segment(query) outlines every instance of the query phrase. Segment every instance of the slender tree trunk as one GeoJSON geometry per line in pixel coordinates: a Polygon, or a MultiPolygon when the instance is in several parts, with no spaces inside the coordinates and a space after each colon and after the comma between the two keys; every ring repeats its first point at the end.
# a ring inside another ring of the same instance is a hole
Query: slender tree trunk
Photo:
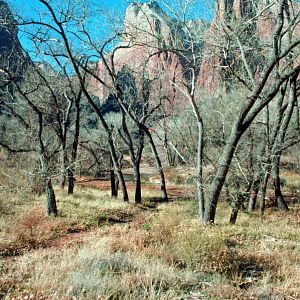
{"type": "Polygon", "coordinates": [[[111,196],[112,198],[116,198],[117,197],[116,182],[115,173],[113,169],[110,169],[110,174],[111,190],[111,196]]]}
{"type": "Polygon", "coordinates": [[[121,169],[120,164],[119,164],[115,150],[115,149],[112,138],[110,137],[108,140],[110,151],[111,156],[115,170],[117,174],[122,191],[123,195],[123,201],[125,202],[129,202],[129,199],[125,181],[122,170],[121,169]]]}
{"type": "Polygon", "coordinates": [[[70,166],[67,171],[68,177],[68,194],[73,194],[74,192],[75,180],[74,176],[73,171],[70,166]]]}
{"type": "Polygon", "coordinates": [[[203,184],[203,140],[204,142],[203,135],[203,123],[204,122],[201,121],[197,122],[198,128],[198,139],[197,160],[197,175],[196,173],[197,179],[197,191],[199,206],[199,214],[200,220],[203,224],[204,222],[205,208],[205,202],[203,184]]]}
{"type": "Polygon", "coordinates": [[[111,190],[111,196],[112,198],[116,198],[118,195],[116,184],[115,172],[114,171],[112,159],[110,159],[110,174],[111,190]]]}
{"type": "Polygon", "coordinates": [[[267,189],[268,181],[269,177],[270,167],[267,167],[262,184],[262,193],[260,201],[260,217],[263,218],[265,210],[265,202],[267,189]]]}
{"type": "Polygon", "coordinates": [[[44,182],[44,186],[46,197],[46,205],[47,213],[50,217],[52,215],[56,217],[58,213],[57,207],[56,204],[56,200],[54,190],[52,185],[51,178],[49,172],[49,159],[46,155],[45,150],[45,148],[42,136],[43,136],[43,114],[34,106],[35,111],[37,112],[38,118],[39,127],[38,131],[39,149],[39,158],[41,166],[42,173],[42,177],[44,182]]]}
{"type": "Polygon", "coordinates": [[[250,194],[248,205],[247,211],[250,212],[254,211],[256,208],[257,197],[259,190],[259,188],[261,181],[260,175],[257,175],[257,176],[253,183],[251,195],[250,194]]]}
{"type": "Polygon", "coordinates": [[[173,155],[168,142],[167,131],[166,126],[164,126],[164,130],[163,135],[164,135],[163,140],[163,145],[166,155],[166,156],[168,163],[169,167],[173,167],[175,164],[175,156],[173,155]]]}
{"type": "MultiPolygon", "coordinates": [[[[271,134],[270,127],[270,115],[269,106],[268,104],[263,112],[263,123],[265,124],[265,128],[263,134],[265,138],[265,144],[262,148],[261,157],[265,157],[266,168],[263,172],[262,170],[261,195],[259,207],[259,212],[261,220],[263,219],[265,211],[267,187],[271,169],[271,163],[270,154],[271,148],[276,138],[281,121],[281,114],[277,114],[277,118],[271,134]]],[[[277,100],[277,106],[280,107],[284,97],[284,95],[277,100]]],[[[284,91],[282,89],[282,94],[284,91]]]]}
{"type": "Polygon", "coordinates": [[[118,176],[116,176],[115,181],[115,197],[117,198],[118,197],[119,185],[119,180],[118,176]]]}
{"type": "Polygon", "coordinates": [[[141,179],[140,168],[139,164],[135,164],[133,167],[134,176],[135,184],[135,203],[138,204],[142,202],[141,184],[141,179]]]}
{"type": "Polygon", "coordinates": [[[262,142],[259,144],[259,148],[254,161],[253,165],[255,174],[253,183],[250,190],[252,189],[248,204],[247,211],[250,213],[256,209],[257,198],[262,182],[264,178],[264,174],[262,165],[262,161],[266,159],[269,154],[270,139],[269,116],[269,110],[268,105],[263,112],[263,124],[265,124],[265,127],[262,127],[260,134],[262,138],[262,142]]]}
{"type": "Polygon", "coordinates": [[[275,197],[276,205],[281,209],[285,211],[288,211],[289,209],[287,204],[285,200],[281,191],[281,185],[279,172],[280,164],[280,156],[278,155],[279,156],[275,156],[272,163],[272,174],[273,182],[275,197]]]}
{"type": "Polygon", "coordinates": [[[53,188],[52,183],[50,178],[45,178],[44,185],[45,185],[46,199],[46,203],[47,213],[50,217],[52,215],[56,217],[58,213],[57,209],[56,202],[55,194],[53,188]]]}
{"type": "Polygon", "coordinates": [[[75,181],[74,172],[74,166],[77,159],[78,147],[79,143],[80,131],[80,103],[82,95],[82,90],[80,90],[79,94],[78,94],[75,102],[76,112],[75,127],[74,138],[72,146],[71,161],[71,163],[67,170],[68,174],[68,194],[73,194],[74,192],[75,181]]]}
{"type": "Polygon", "coordinates": [[[133,169],[135,185],[135,203],[137,204],[142,202],[141,185],[140,163],[144,146],[144,134],[140,126],[139,129],[139,145],[136,154],[135,151],[133,141],[128,129],[126,121],[126,113],[122,108],[122,127],[123,133],[119,129],[119,133],[121,137],[127,146],[129,151],[131,162],[132,167],[133,169]]]}
{"type": "Polygon", "coordinates": [[[119,169],[117,170],[116,171],[118,177],[118,181],[121,186],[121,188],[123,196],[123,201],[125,202],[129,202],[129,198],[126,186],[125,180],[123,174],[123,172],[119,169]]]}
{"type": "Polygon", "coordinates": [[[242,193],[238,193],[237,196],[237,198],[232,209],[231,215],[230,218],[230,224],[234,225],[235,224],[236,224],[238,213],[238,212],[241,208],[244,200],[244,195],[242,193]]]}
{"type": "Polygon", "coordinates": [[[144,134],[142,130],[141,129],[139,130],[140,140],[138,148],[136,155],[135,165],[134,169],[134,173],[136,185],[135,196],[135,203],[141,203],[142,199],[141,179],[140,166],[144,145],[144,134]]]}
{"type": "Polygon", "coordinates": [[[61,152],[60,154],[61,160],[60,164],[61,168],[60,167],[61,175],[61,180],[60,185],[63,190],[66,184],[66,165],[67,161],[66,152],[66,146],[65,142],[62,142],[61,148],[61,152]]]}
{"type": "Polygon", "coordinates": [[[43,176],[44,186],[46,197],[46,205],[47,213],[50,217],[52,215],[56,217],[58,213],[57,207],[56,204],[56,199],[51,179],[48,174],[49,170],[48,165],[48,159],[45,154],[44,151],[44,147],[41,137],[40,139],[40,161],[42,169],[43,176]]]}
{"type": "Polygon", "coordinates": [[[288,206],[283,196],[281,191],[280,178],[279,171],[280,173],[280,160],[282,152],[283,151],[279,149],[284,145],[285,138],[293,113],[295,106],[296,101],[297,103],[297,79],[298,75],[290,79],[290,84],[289,97],[286,110],[284,116],[280,125],[276,140],[274,141],[274,145],[272,151],[272,173],[274,189],[276,201],[277,206],[284,211],[288,211],[288,206]]]}
{"type": "Polygon", "coordinates": [[[144,125],[143,129],[149,141],[153,154],[155,158],[156,163],[160,178],[161,200],[162,199],[163,202],[168,202],[168,197],[167,193],[165,180],[164,173],[161,161],[154,142],[151,134],[148,129],[144,125]]]}

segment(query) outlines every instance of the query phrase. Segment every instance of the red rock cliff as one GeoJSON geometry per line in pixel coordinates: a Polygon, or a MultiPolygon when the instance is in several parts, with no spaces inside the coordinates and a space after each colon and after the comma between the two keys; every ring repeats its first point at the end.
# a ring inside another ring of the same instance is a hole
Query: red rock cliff
{"type": "MultiPolygon", "coordinates": [[[[174,104],[184,100],[178,88],[185,89],[182,84],[184,68],[178,56],[170,51],[161,51],[160,49],[167,48],[173,44],[175,38],[172,29],[172,21],[160,8],[157,4],[133,4],[129,6],[126,12],[124,24],[124,33],[114,53],[112,63],[109,55],[107,61],[110,69],[113,64],[116,74],[125,66],[131,70],[135,78],[139,93],[141,90],[141,80],[143,73],[147,73],[152,81],[150,98],[154,102],[160,98],[164,98],[167,106],[174,106],[174,104]]],[[[110,92],[112,87],[112,80],[107,67],[102,60],[97,65],[97,75],[110,86],[106,88],[94,79],[91,84],[95,94],[102,100],[106,99],[110,92]]]]}
{"type": "MultiPolygon", "coordinates": [[[[243,31],[244,36],[240,38],[244,40],[244,45],[249,48],[254,47],[260,48],[265,50],[260,52],[256,49],[248,50],[245,54],[247,59],[250,56],[251,67],[254,73],[258,74],[264,59],[268,59],[270,54],[267,49],[272,49],[272,37],[275,27],[276,3],[270,3],[266,0],[257,1],[241,0],[219,0],[216,5],[216,12],[209,31],[206,35],[203,57],[198,79],[198,84],[210,93],[221,92],[234,84],[233,76],[227,72],[230,63],[230,67],[240,71],[243,67],[243,65],[238,47],[234,48],[229,42],[228,36],[231,30],[238,32],[238,26],[242,27],[249,26],[243,31]],[[226,53],[226,46],[230,50],[226,53]],[[231,55],[230,59],[225,55],[231,55]],[[247,40],[251,42],[247,45],[247,40]],[[252,58],[253,53],[256,53],[252,58]]],[[[299,7],[293,2],[286,10],[291,14],[299,12],[299,7]]],[[[300,36],[300,24],[298,23],[292,29],[292,36],[300,36]]]]}

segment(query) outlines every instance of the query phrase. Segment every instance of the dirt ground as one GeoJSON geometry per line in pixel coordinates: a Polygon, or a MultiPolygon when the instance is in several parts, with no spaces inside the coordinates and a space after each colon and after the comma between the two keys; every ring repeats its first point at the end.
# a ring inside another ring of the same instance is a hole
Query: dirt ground
{"type": "MultiPolygon", "coordinates": [[[[167,191],[169,196],[169,200],[176,200],[176,199],[185,197],[186,198],[192,197],[196,189],[192,188],[181,185],[169,184],[171,183],[167,184],[167,191]]],[[[110,190],[110,181],[106,180],[99,180],[92,177],[81,177],[76,179],[76,184],[80,186],[85,187],[93,188],[101,190],[110,190]]],[[[150,184],[146,183],[148,184],[142,184],[142,191],[157,191],[159,194],[160,188],[161,187],[157,184],[150,184]]],[[[134,182],[130,181],[125,183],[129,191],[133,191],[135,186],[134,182]]]]}

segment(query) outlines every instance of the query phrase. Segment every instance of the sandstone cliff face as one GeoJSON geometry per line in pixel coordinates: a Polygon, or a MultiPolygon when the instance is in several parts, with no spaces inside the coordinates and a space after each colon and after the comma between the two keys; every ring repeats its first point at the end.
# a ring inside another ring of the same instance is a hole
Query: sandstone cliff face
{"type": "Polygon", "coordinates": [[[18,30],[13,16],[8,6],[4,1],[0,1],[0,69],[7,69],[9,72],[14,73],[15,76],[20,76],[24,68],[28,61],[26,57],[23,54],[22,49],[20,43],[18,39],[18,30]]]}
{"type": "MultiPolygon", "coordinates": [[[[211,94],[219,90],[223,91],[227,89],[227,84],[232,84],[227,82],[230,78],[226,78],[227,64],[221,57],[225,55],[221,51],[219,46],[214,46],[217,45],[225,44],[226,36],[225,32],[226,30],[226,26],[230,24],[232,20],[241,20],[255,14],[254,6],[252,6],[250,1],[246,0],[221,0],[216,2],[215,15],[210,28],[206,35],[205,40],[203,59],[198,79],[198,84],[211,94]]],[[[249,35],[255,34],[255,29],[251,28],[249,35]]]]}
{"type": "MultiPolygon", "coordinates": [[[[175,29],[176,24],[167,16],[155,2],[148,4],[131,4],[127,10],[124,23],[124,34],[114,52],[113,58],[109,55],[107,56],[108,68],[114,67],[116,73],[120,72],[125,66],[130,70],[135,79],[138,93],[141,97],[142,89],[142,79],[145,75],[149,77],[151,84],[150,101],[154,104],[162,98],[168,107],[174,107],[175,103],[186,101],[177,87],[184,88],[182,81],[184,77],[185,67],[183,63],[177,55],[169,51],[162,51],[159,49],[165,49],[175,44],[179,30],[175,29]]],[[[107,98],[112,89],[112,80],[107,67],[101,60],[97,67],[97,75],[110,86],[106,88],[95,80],[90,81],[92,88],[97,96],[103,101],[107,98]]]]}
{"type": "MultiPolygon", "coordinates": [[[[268,59],[270,55],[267,49],[272,49],[272,37],[275,27],[275,23],[276,5],[272,5],[266,0],[255,1],[243,0],[221,0],[217,2],[215,16],[212,22],[210,29],[205,38],[206,42],[204,48],[203,59],[198,79],[198,84],[210,93],[213,93],[230,89],[234,84],[233,76],[227,72],[229,66],[239,72],[244,68],[238,49],[236,57],[231,54],[235,52],[234,46],[229,44],[227,35],[230,30],[227,30],[229,25],[232,29],[236,30],[237,26],[244,27],[243,35],[240,37],[242,42],[246,49],[250,49],[254,47],[265,49],[264,51],[254,51],[255,55],[253,57],[253,51],[249,50],[245,52],[246,57],[250,63],[250,67],[257,76],[264,65],[264,61],[268,59]],[[224,57],[227,55],[226,50],[226,41],[228,44],[228,52],[232,55],[225,61],[224,57]],[[225,45],[222,53],[220,47],[214,45],[220,45],[225,45]],[[257,15],[259,18],[252,18],[257,15]]],[[[300,36],[300,24],[297,24],[293,30],[293,36],[300,36]]],[[[296,3],[293,8],[297,10],[296,3]]]]}
{"type": "MultiPolygon", "coordinates": [[[[116,49],[112,61],[110,56],[107,56],[108,68],[114,67],[117,74],[125,66],[130,69],[135,79],[138,92],[142,90],[141,79],[146,72],[152,82],[152,98],[157,100],[162,97],[166,98],[165,102],[170,107],[186,105],[188,100],[184,94],[186,87],[183,82],[188,83],[190,66],[188,60],[184,61],[181,56],[169,51],[160,51],[160,49],[176,48],[178,41],[182,41],[180,47],[187,41],[183,28],[162,11],[155,1],[147,4],[133,4],[128,7],[124,23],[124,34],[116,49]]],[[[229,71],[229,67],[242,73],[244,68],[236,41],[227,45],[228,49],[219,46],[228,43],[228,33],[232,29],[239,31],[237,26],[245,26],[240,37],[241,41],[248,49],[245,54],[247,58],[251,57],[249,65],[254,74],[259,74],[262,66],[270,54],[265,50],[260,52],[248,50],[253,48],[262,49],[272,48],[272,35],[275,23],[274,19],[276,6],[268,4],[267,0],[220,0],[216,2],[215,16],[208,30],[203,29],[196,34],[204,37],[204,45],[200,46],[199,53],[198,69],[196,71],[198,87],[202,88],[209,93],[222,92],[230,89],[237,83],[229,71]],[[253,18],[258,14],[259,18],[253,18]],[[255,52],[256,56],[251,56],[255,52]]],[[[100,61],[97,67],[98,76],[110,86],[105,87],[94,80],[90,83],[95,93],[103,102],[108,97],[112,90],[112,81],[107,66],[100,61]]],[[[300,24],[294,30],[294,35],[300,36],[300,24]]],[[[200,27],[196,21],[192,21],[191,27],[200,27]]]]}

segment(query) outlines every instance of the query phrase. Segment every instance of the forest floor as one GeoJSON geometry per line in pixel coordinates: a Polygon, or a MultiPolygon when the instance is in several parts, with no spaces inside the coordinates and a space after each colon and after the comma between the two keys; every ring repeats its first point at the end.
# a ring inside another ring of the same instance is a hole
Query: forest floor
{"type": "MultiPolygon", "coordinates": [[[[143,189],[143,204],[138,205],[122,203],[121,194],[118,199],[110,199],[109,183],[86,177],[78,178],[75,195],[67,195],[65,190],[56,189],[59,212],[58,218],[45,217],[43,205],[43,196],[27,195],[20,195],[14,191],[6,192],[0,206],[0,299],[181,299],[285,299],[289,300],[300,299],[300,206],[299,195],[300,175],[290,172],[282,173],[289,183],[283,192],[290,196],[290,211],[285,213],[270,205],[267,209],[264,220],[260,219],[257,212],[250,214],[240,211],[236,226],[228,225],[230,210],[227,203],[221,202],[218,207],[216,225],[204,228],[199,223],[197,213],[197,204],[194,198],[192,186],[185,184],[173,183],[169,180],[168,189],[171,201],[167,204],[159,203],[159,187],[150,180],[145,183],[143,189]]],[[[133,185],[129,183],[130,198],[133,199],[133,185]]]]}

